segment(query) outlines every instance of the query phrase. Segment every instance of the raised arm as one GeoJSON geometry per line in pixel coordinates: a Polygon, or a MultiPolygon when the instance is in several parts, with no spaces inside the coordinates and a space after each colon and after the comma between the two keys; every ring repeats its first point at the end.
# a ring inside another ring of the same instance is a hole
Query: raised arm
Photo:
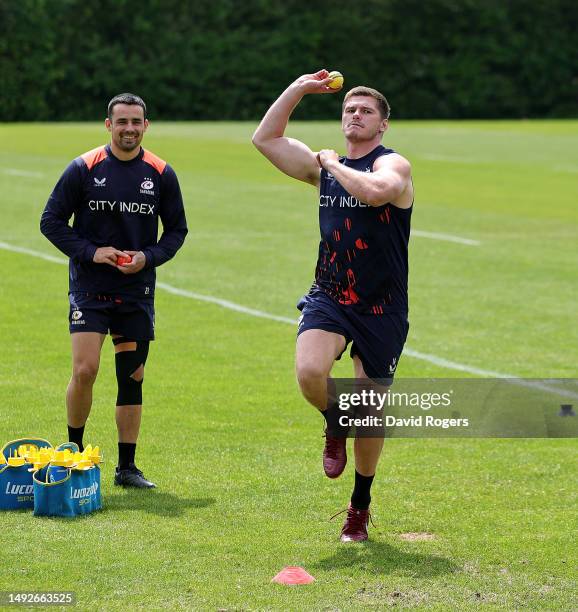
{"type": "Polygon", "coordinates": [[[330,81],[327,70],[321,70],[313,74],[307,74],[300,77],[289,86],[270,107],[251,139],[256,148],[274,165],[280,170],[289,176],[316,186],[319,184],[319,166],[316,155],[308,146],[298,140],[283,136],[290,116],[297,105],[306,94],[313,94],[334,93],[338,91],[327,86],[330,81]]]}
{"type": "Polygon", "coordinates": [[[334,176],[339,183],[352,195],[362,202],[376,207],[389,203],[401,208],[410,208],[412,199],[410,194],[404,196],[407,189],[411,187],[411,166],[407,159],[395,153],[378,157],[373,166],[373,173],[360,172],[339,163],[339,158],[336,152],[332,150],[323,150],[318,153],[319,164],[334,176]]]}

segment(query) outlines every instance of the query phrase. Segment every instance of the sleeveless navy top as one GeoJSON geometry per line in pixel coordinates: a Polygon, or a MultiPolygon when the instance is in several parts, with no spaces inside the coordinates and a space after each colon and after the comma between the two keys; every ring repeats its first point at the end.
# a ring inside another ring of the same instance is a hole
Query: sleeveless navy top
{"type": "MultiPolygon", "coordinates": [[[[312,293],[320,289],[339,303],[363,312],[382,314],[391,312],[408,313],[407,287],[408,283],[408,246],[412,207],[403,210],[389,203],[376,207],[365,204],[349,194],[329,172],[322,168],[320,176],[319,220],[321,239],[312,293]]],[[[361,172],[372,172],[374,161],[381,156],[395,152],[380,145],[360,159],[341,158],[340,163],[361,172]]]]}

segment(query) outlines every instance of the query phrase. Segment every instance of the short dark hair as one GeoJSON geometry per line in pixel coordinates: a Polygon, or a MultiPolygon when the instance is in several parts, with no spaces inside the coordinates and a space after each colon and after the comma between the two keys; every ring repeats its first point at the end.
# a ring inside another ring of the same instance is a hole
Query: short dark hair
{"type": "Polygon", "coordinates": [[[364,86],[358,86],[348,91],[344,98],[343,107],[349,98],[355,96],[363,96],[372,97],[377,100],[382,119],[388,119],[390,115],[390,106],[385,96],[378,91],[372,88],[364,86]]]}
{"type": "Polygon", "coordinates": [[[107,111],[107,115],[109,119],[112,119],[112,114],[114,106],[118,104],[137,105],[143,108],[144,116],[146,120],[147,113],[146,109],[146,105],[142,98],[134,94],[130,93],[124,93],[116,95],[112,98],[108,104],[107,111]]]}

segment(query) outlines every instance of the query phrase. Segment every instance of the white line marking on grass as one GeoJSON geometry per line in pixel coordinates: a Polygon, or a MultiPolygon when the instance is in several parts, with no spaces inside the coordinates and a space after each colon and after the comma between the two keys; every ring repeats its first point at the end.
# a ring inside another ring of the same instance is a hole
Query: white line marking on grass
{"type": "Polygon", "coordinates": [[[561,389],[555,386],[542,384],[537,382],[522,380],[524,379],[516,379],[507,381],[514,384],[520,386],[524,386],[529,388],[533,388],[551,393],[574,400],[578,399],[578,393],[573,392],[565,389],[561,389]]]}
{"type": "MultiPolygon", "coordinates": [[[[406,347],[403,351],[405,355],[448,369],[456,370],[482,377],[512,379],[513,384],[539,389],[562,396],[578,399],[578,394],[549,385],[518,379],[515,375],[486,370],[452,361],[437,356],[424,353],[406,347]]],[[[175,295],[214,304],[233,311],[259,318],[285,323],[293,326],[297,324],[297,320],[287,317],[276,315],[263,311],[243,306],[239,304],[212,296],[205,295],[178,288],[163,282],[157,282],[157,287],[175,295]]],[[[0,241],[0,248],[12,252],[28,255],[54,263],[68,265],[68,260],[64,258],[50,255],[30,249],[16,246],[0,241]]]]}
{"type": "Polygon", "coordinates": [[[412,350],[406,347],[403,352],[405,354],[421,360],[426,361],[438,366],[446,368],[465,372],[479,376],[493,378],[517,378],[516,375],[503,373],[482,369],[451,361],[441,357],[412,350]]]}
{"type": "Polygon", "coordinates": [[[42,173],[11,168],[3,168],[2,172],[9,175],[33,178],[43,178],[44,174],[42,173]]]}
{"type": "MultiPolygon", "coordinates": [[[[555,393],[567,397],[578,399],[578,394],[542,384],[530,381],[519,380],[515,375],[486,370],[451,361],[434,355],[422,353],[406,347],[403,351],[405,355],[434,364],[441,367],[461,371],[482,377],[506,379],[513,379],[512,383],[555,393]]],[[[252,316],[285,323],[292,325],[297,325],[297,320],[246,307],[232,302],[211,296],[204,295],[177,288],[162,282],[157,282],[157,286],[172,294],[218,305],[231,310],[252,316]]]]}
{"type": "Polygon", "coordinates": [[[196,300],[215,304],[231,310],[252,316],[295,325],[297,324],[297,320],[286,317],[275,315],[262,311],[240,305],[230,301],[211,296],[204,295],[177,288],[162,282],[157,282],[156,285],[169,293],[196,300]]]}
{"type": "Polygon", "coordinates": [[[473,240],[449,234],[431,232],[413,229],[412,228],[410,236],[413,236],[427,238],[444,241],[452,242],[462,244],[470,246],[480,246],[481,242],[477,240],[473,240]]]}
{"type": "Polygon", "coordinates": [[[529,380],[523,380],[513,374],[502,373],[478,368],[455,362],[433,355],[422,353],[408,348],[404,348],[403,354],[449,369],[461,371],[482,377],[506,379],[512,379],[506,381],[518,386],[522,386],[552,393],[569,398],[578,399],[578,393],[556,387],[555,385],[549,385],[529,380]]]}
{"type": "Polygon", "coordinates": [[[0,248],[5,250],[28,255],[42,259],[54,263],[68,265],[68,260],[61,257],[54,256],[33,250],[27,248],[15,246],[4,242],[0,242],[0,248]]]}

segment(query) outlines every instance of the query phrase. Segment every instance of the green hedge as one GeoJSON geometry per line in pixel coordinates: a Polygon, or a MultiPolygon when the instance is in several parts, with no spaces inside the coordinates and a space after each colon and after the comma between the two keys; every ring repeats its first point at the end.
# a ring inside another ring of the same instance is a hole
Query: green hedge
{"type": "MultiPolygon", "coordinates": [[[[574,30],[578,21],[578,2],[572,0],[372,0],[339,2],[335,0],[137,0],[0,0],[0,121],[102,119],[109,97],[124,90],[140,94],[147,102],[153,119],[255,119],[261,116],[277,94],[298,74],[322,67],[342,70],[347,87],[365,83],[383,91],[391,103],[393,116],[400,118],[451,118],[574,117],[578,115],[577,49],[574,30]]],[[[334,118],[339,111],[340,95],[315,104],[305,101],[297,115],[313,119],[334,118]]]]}

